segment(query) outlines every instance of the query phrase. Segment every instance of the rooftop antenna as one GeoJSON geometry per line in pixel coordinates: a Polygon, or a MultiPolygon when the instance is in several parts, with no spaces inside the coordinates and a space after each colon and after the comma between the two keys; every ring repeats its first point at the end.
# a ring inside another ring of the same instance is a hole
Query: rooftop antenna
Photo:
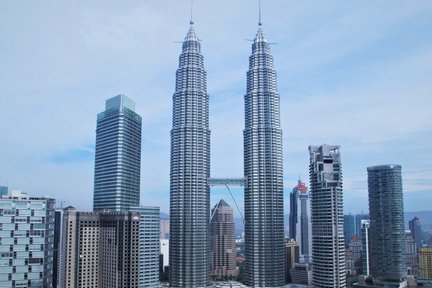
{"type": "Polygon", "coordinates": [[[193,0],[191,0],[191,6],[190,11],[191,9],[190,14],[190,24],[192,25],[194,24],[193,17],[193,0]]]}
{"type": "Polygon", "coordinates": [[[262,26],[261,15],[261,0],[259,0],[259,20],[258,25],[261,26],[262,26]]]}

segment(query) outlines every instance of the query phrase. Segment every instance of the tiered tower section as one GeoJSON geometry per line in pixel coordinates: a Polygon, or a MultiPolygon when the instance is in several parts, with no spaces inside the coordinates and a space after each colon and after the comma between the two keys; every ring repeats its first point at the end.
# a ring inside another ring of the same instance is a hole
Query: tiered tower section
{"type": "Polygon", "coordinates": [[[210,176],[210,141],[209,118],[209,99],[206,86],[206,78],[200,44],[191,21],[191,26],[183,43],[182,52],[179,58],[179,67],[176,73],[176,88],[173,97],[173,127],[171,131],[171,160],[170,185],[170,287],[205,287],[210,285],[210,271],[209,214],[210,209],[209,188],[206,181],[210,176]]]}
{"type": "Polygon", "coordinates": [[[273,64],[273,58],[270,52],[270,46],[262,30],[260,22],[258,30],[252,46],[252,54],[249,59],[249,69],[247,73],[247,91],[245,97],[244,163],[244,172],[246,180],[245,191],[245,254],[246,258],[245,279],[245,284],[252,287],[276,287],[284,285],[284,233],[283,198],[283,171],[282,148],[282,131],[280,127],[280,98],[277,90],[276,73],[273,64]]]}

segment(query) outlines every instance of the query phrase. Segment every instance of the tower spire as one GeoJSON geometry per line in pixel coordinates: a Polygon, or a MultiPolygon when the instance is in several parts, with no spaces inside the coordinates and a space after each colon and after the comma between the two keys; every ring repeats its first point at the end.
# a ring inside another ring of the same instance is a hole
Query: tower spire
{"type": "Polygon", "coordinates": [[[191,0],[190,16],[190,25],[193,25],[194,24],[193,17],[193,0],[191,0]]]}
{"type": "Polygon", "coordinates": [[[261,26],[262,26],[261,13],[261,0],[259,0],[259,20],[258,25],[261,26]]]}

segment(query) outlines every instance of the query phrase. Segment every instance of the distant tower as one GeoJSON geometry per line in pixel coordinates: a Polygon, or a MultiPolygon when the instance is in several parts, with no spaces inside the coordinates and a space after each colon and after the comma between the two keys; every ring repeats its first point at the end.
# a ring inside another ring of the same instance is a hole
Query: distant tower
{"type": "Polygon", "coordinates": [[[140,194],[140,176],[141,154],[141,118],[138,114],[134,112],[135,103],[130,99],[123,95],[118,95],[106,101],[106,106],[105,111],[98,114],[97,119],[95,159],[94,192],[93,211],[107,210],[116,211],[127,211],[130,207],[139,206],[140,194]]]}
{"type": "Polygon", "coordinates": [[[356,215],[352,215],[350,214],[348,215],[344,215],[344,234],[345,244],[347,248],[352,238],[354,236],[360,236],[356,234],[356,215]]]}
{"type": "Polygon", "coordinates": [[[398,280],[406,275],[405,254],[405,241],[404,220],[403,199],[401,169],[401,165],[382,165],[367,167],[368,177],[369,205],[370,219],[370,272],[372,276],[378,278],[398,280]]]}
{"type": "Polygon", "coordinates": [[[314,287],[338,287],[342,288],[346,287],[345,266],[345,253],[343,229],[343,203],[342,176],[339,146],[327,145],[309,146],[310,155],[310,159],[311,211],[312,235],[313,278],[313,283],[314,287]]]}
{"type": "Polygon", "coordinates": [[[421,248],[422,246],[422,234],[421,225],[420,221],[418,217],[414,217],[413,219],[409,221],[409,228],[411,232],[411,234],[416,244],[417,249],[421,248]]]}
{"type": "Polygon", "coordinates": [[[212,275],[217,279],[224,279],[231,276],[237,276],[236,263],[235,231],[235,225],[233,221],[233,210],[224,200],[220,200],[214,207],[212,210],[211,225],[211,237],[212,259],[212,275]]]}
{"type": "Polygon", "coordinates": [[[362,274],[365,275],[370,275],[370,271],[369,266],[370,268],[369,251],[369,233],[370,221],[368,220],[361,220],[361,231],[362,251],[362,274]]]}
{"type": "Polygon", "coordinates": [[[206,73],[200,43],[191,21],[190,28],[184,40],[179,60],[179,67],[176,73],[176,86],[173,98],[173,126],[171,132],[171,159],[170,182],[170,241],[169,258],[170,266],[169,270],[170,286],[175,287],[205,287],[211,284],[210,279],[210,237],[209,233],[210,199],[207,181],[210,176],[210,141],[209,118],[209,97],[206,86],[206,73]]]}
{"type": "Polygon", "coordinates": [[[300,180],[298,180],[298,185],[294,187],[292,192],[290,194],[290,209],[289,222],[290,238],[295,240],[300,246],[300,253],[303,259],[308,262],[310,257],[309,246],[309,228],[308,205],[307,201],[309,197],[306,184],[300,180]]]}
{"type": "Polygon", "coordinates": [[[280,127],[280,98],[277,90],[276,77],[276,72],[273,65],[273,58],[270,52],[270,45],[263,33],[260,20],[257,34],[252,45],[252,54],[249,59],[249,69],[247,73],[247,91],[245,97],[244,161],[244,174],[246,179],[245,190],[245,284],[254,287],[277,287],[284,285],[284,226],[282,136],[282,131],[280,127]]]}

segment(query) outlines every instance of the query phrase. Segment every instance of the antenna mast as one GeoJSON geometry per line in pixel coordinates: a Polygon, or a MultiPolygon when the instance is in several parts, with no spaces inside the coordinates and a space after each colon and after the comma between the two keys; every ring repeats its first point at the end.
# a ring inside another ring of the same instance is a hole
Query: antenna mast
{"type": "Polygon", "coordinates": [[[261,0],[259,0],[259,20],[258,25],[261,26],[262,26],[261,13],[261,0]]]}
{"type": "Polygon", "coordinates": [[[193,0],[191,0],[190,16],[190,24],[192,25],[194,24],[193,17],[193,0]]]}

